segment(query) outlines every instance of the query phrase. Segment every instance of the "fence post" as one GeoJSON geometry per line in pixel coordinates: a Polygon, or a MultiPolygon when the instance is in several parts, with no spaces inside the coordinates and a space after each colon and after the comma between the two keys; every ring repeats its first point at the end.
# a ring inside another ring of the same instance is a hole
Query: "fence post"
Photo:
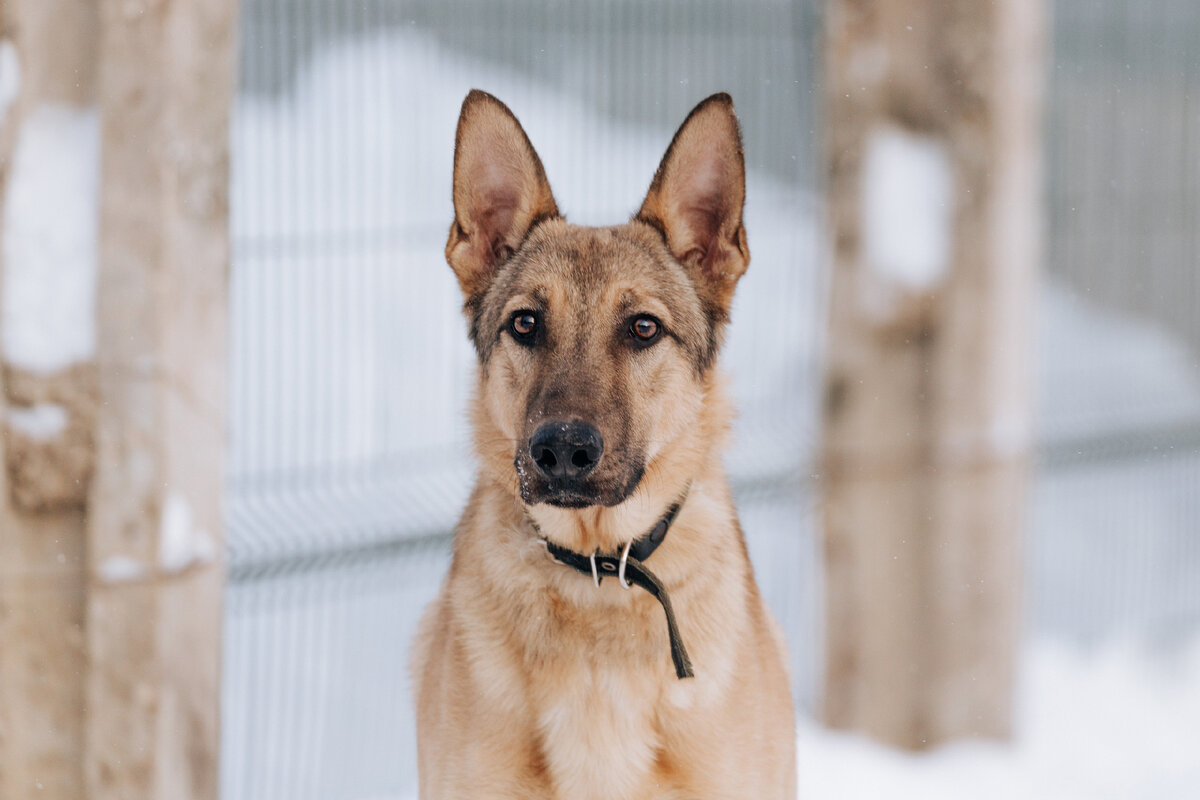
{"type": "Polygon", "coordinates": [[[95,385],[89,291],[61,292],[63,282],[86,280],[95,260],[94,190],[98,160],[95,106],[96,8],[93,0],[0,0],[0,797],[10,800],[83,798],[84,675],[86,671],[85,506],[92,465],[95,385]]]}
{"type": "Polygon", "coordinates": [[[0,795],[7,800],[215,800],[217,769],[222,570],[220,561],[228,262],[228,122],[232,97],[236,0],[195,2],[107,0],[0,0],[0,92],[17,85],[18,99],[0,110],[0,506],[0,795]]]}
{"type": "Polygon", "coordinates": [[[825,721],[834,727],[857,730],[902,747],[919,748],[964,735],[1005,737],[1010,731],[1021,583],[1020,545],[1032,435],[1032,323],[1040,240],[1040,104],[1046,12],[1041,0],[831,0],[828,7],[826,79],[828,204],[832,231],[833,276],[822,454],[827,602],[825,721]]]}
{"type": "Polygon", "coordinates": [[[89,800],[152,798],[159,800],[216,800],[222,571],[220,564],[228,272],[228,127],[234,80],[236,0],[131,4],[126,0],[101,0],[99,93],[102,161],[97,294],[99,399],[95,471],[89,500],[88,557],[91,577],[87,618],[89,657],[85,767],[89,800]]]}

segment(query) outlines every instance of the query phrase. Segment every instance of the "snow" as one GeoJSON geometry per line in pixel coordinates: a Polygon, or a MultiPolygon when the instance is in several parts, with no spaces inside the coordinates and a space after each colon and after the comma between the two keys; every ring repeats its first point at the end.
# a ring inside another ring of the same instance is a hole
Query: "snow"
{"type": "Polygon", "coordinates": [[[135,559],[125,556],[111,556],[102,561],[98,569],[98,573],[102,581],[106,583],[120,583],[136,581],[144,579],[150,573],[145,565],[135,559]]]}
{"type": "MultiPolygon", "coordinates": [[[[161,513],[159,549],[159,565],[164,574],[176,573],[198,564],[210,563],[218,557],[217,543],[212,535],[196,526],[190,504],[180,495],[173,492],[168,494],[161,513]]],[[[119,555],[109,557],[102,562],[99,568],[100,577],[107,582],[123,582],[143,579],[150,575],[152,569],[134,558],[119,555]]]]}
{"type": "Polygon", "coordinates": [[[91,358],[95,348],[95,301],[99,143],[98,119],[94,110],[44,104],[31,110],[22,120],[7,183],[2,234],[0,330],[4,359],[12,366],[49,374],[91,358]]]}
{"type": "Polygon", "coordinates": [[[60,405],[46,403],[27,407],[9,406],[6,415],[10,427],[31,439],[38,441],[47,441],[57,437],[65,430],[68,419],[66,409],[60,405]]]}
{"type": "Polygon", "coordinates": [[[1116,640],[1090,652],[1049,641],[1037,641],[1026,648],[1019,691],[1015,735],[1012,743],[970,741],[944,746],[919,755],[900,752],[854,735],[830,732],[804,717],[798,723],[799,798],[946,800],[970,797],[974,800],[1102,800],[1106,798],[1155,798],[1159,800],[1192,800],[1200,782],[1200,638],[1168,659],[1126,640],[1116,640]]]}
{"type": "Polygon", "coordinates": [[[8,110],[18,97],[20,81],[19,62],[14,45],[9,40],[0,39],[0,125],[2,125],[8,110]]]}
{"type": "Polygon", "coordinates": [[[162,511],[159,559],[161,567],[168,572],[178,572],[196,564],[212,562],[218,556],[215,538],[195,525],[191,508],[184,497],[169,492],[162,511]]]}
{"type": "Polygon", "coordinates": [[[1200,419],[1200,365],[1195,354],[1155,323],[1104,309],[1060,285],[1051,283],[1044,287],[1041,307],[1037,380],[1043,437],[1052,441],[1098,435],[1147,427],[1165,427],[1200,419]]]}
{"type": "Polygon", "coordinates": [[[862,176],[861,223],[864,239],[864,254],[868,268],[889,283],[913,291],[932,291],[943,278],[948,268],[951,231],[954,210],[952,169],[944,144],[935,138],[910,132],[895,126],[881,126],[867,135],[862,176]]]}

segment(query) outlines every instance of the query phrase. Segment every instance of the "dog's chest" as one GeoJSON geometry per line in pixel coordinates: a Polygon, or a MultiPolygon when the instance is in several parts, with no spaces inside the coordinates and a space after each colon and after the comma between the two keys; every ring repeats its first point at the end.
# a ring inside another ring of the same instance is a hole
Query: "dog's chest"
{"type": "Polygon", "coordinates": [[[639,796],[639,789],[653,773],[661,750],[660,737],[655,728],[655,700],[657,692],[652,678],[602,666],[580,664],[576,669],[545,685],[540,697],[538,721],[546,767],[558,796],[576,798],[617,798],[639,796]]]}

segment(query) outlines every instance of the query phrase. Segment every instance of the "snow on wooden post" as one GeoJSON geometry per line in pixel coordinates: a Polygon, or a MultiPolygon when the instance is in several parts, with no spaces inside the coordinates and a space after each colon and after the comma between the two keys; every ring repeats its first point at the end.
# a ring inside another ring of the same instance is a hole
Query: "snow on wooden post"
{"type": "Polygon", "coordinates": [[[821,467],[827,585],[825,720],[834,727],[857,730],[902,747],[919,748],[962,736],[1004,737],[1009,735],[1021,591],[1020,548],[1032,434],[1031,341],[1040,234],[1040,105],[1045,14],[1042,0],[831,0],[827,17],[827,187],[832,234],[833,276],[821,467]]]}
{"type": "Polygon", "coordinates": [[[0,796],[7,800],[190,800],[217,796],[217,725],[222,576],[219,557],[224,429],[228,239],[228,120],[233,87],[235,0],[144,2],[125,0],[0,0],[0,696],[0,796]]]}

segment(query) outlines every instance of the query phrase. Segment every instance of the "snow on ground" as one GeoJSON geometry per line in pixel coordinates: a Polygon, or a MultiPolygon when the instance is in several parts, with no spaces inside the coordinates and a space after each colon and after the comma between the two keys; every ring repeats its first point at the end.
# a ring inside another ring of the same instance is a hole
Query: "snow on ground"
{"type": "Polygon", "coordinates": [[[1039,388],[1040,427],[1044,438],[1058,440],[1169,425],[1200,418],[1200,360],[1186,345],[1152,322],[1101,308],[1068,288],[1051,282],[1044,289],[1040,318],[1037,384],[1039,388]]]}
{"type": "Polygon", "coordinates": [[[1108,800],[1194,800],[1200,790],[1200,641],[1200,637],[1169,659],[1155,656],[1123,639],[1086,652],[1043,640],[1028,647],[1023,661],[1014,741],[1010,744],[979,742],[958,743],[915,755],[887,748],[857,736],[827,731],[806,718],[798,721],[799,797],[808,799],[873,800],[879,798],[945,800],[1108,800]]]}

